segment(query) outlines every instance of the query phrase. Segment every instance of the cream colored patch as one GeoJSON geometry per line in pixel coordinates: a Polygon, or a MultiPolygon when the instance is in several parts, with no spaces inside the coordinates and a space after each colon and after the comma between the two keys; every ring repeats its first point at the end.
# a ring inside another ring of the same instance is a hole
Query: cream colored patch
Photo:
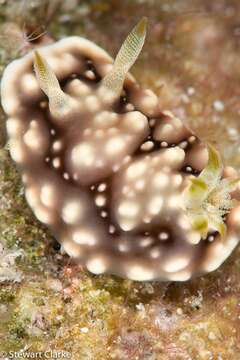
{"type": "Polygon", "coordinates": [[[9,118],[6,123],[7,131],[9,137],[13,137],[18,135],[22,128],[22,125],[20,119],[16,118],[9,118]]]}
{"type": "Polygon", "coordinates": [[[39,199],[40,201],[37,189],[32,187],[28,187],[25,191],[25,196],[27,201],[32,208],[35,208],[39,203],[39,199]]]}
{"type": "Polygon", "coordinates": [[[96,274],[101,274],[105,272],[107,268],[105,260],[100,257],[96,257],[96,258],[89,259],[86,264],[87,268],[91,273],[96,274]]]}
{"type": "Polygon", "coordinates": [[[28,73],[22,76],[21,84],[22,88],[24,91],[25,92],[38,94],[39,90],[39,86],[38,83],[36,79],[32,74],[28,73]]]}
{"type": "Polygon", "coordinates": [[[50,224],[53,220],[53,216],[52,215],[46,208],[41,206],[37,206],[34,211],[35,215],[38,219],[40,221],[46,224],[50,224]]]}
{"type": "Polygon", "coordinates": [[[76,167],[80,166],[88,167],[92,166],[95,160],[95,154],[93,146],[85,142],[86,143],[82,143],[75,146],[72,151],[71,158],[73,163],[76,167]]]}
{"type": "Polygon", "coordinates": [[[57,141],[55,141],[52,146],[53,150],[56,151],[60,151],[62,149],[63,145],[63,143],[59,140],[57,141]]]}
{"type": "Polygon", "coordinates": [[[159,196],[157,196],[153,197],[150,201],[150,202],[148,206],[148,211],[151,215],[155,215],[159,214],[162,208],[163,204],[163,199],[164,201],[163,197],[159,196]]]}
{"type": "Polygon", "coordinates": [[[56,168],[56,169],[60,167],[61,165],[61,159],[58,157],[57,157],[53,159],[52,163],[54,168],[56,168]]]}
{"type": "Polygon", "coordinates": [[[73,238],[74,242],[75,242],[80,245],[84,245],[93,246],[96,244],[97,240],[95,236],[92,231],[88,230],[80,229],[82,230],[78,230],[73,233],[73,238]]]}
{"type": "Polygon", "coordinates": [[[118,209],[118,212],[122,217],[133,218],[131,217],[135,218],[139,211],[139,205],[136,203],[128,201],[126,201],[121,204],[118,209]]]}
{"type": "Polygon", "coordinates": [[[94,95],[90,95],[85,98],[85,105],[90,112],[95,113],[100,110],[100,103],[98,98],[94,95]]]}
{"type": "Polygon", "coordinates": [[[164,271],[172,273],[178,272],[182,270],[188,265],[190,261],[189,257],[184,256],[179,254],[180,255],[170,256],[166,261],[166,262],[163,267],[164,271]]]}
{"type": "Polygon", "coordinates": [[[47,184],[43,186],[40,193],[40,197],[42,204],[48,207],[53,208],[54,208],[56,204],[55,203],[57,196],[56,192],[56,188],[51,184],[47,184]]]}
{"type": "Polygon", "coordinates": [[[127,270],[127,275],[131,280],[140,281],[149,281],[153,279],[154,277],[154,272],[140,265],[130,265],[128,269],[127,270]]]}
{"type": "Polygon", "coordinates": [[[96,205],[100,207],[104,206],[106,203],[106,197],[102,195],[98,195],[97,197],[96,195],[95,201],[96,205]]]}
{"type": "Polygon", "coordinates": [[[128,179],[134,179],[143,175],[145,172],[147,168],[147,164],[142,162],[136,162],[129,166],[129,168],[127,170],[127,175],[128,179]]]}
{"type": "Polygon", "coordinates": [[[39,130],[38,129],[34,129],[30,127],[30,128],[25,134],[23,137],[23,139],[26,145],[30,147],[35,151],[41,149],[42,142],[41,141],[41,134],[39,130]]]}
{"type": "Polygon", "coordinates": [[[155,174],[152,181],[154,186],[158,189],[164,189],[166,187],[170,184],[170,179],[168,175],[163,172],[159,172],[155,174]]]}
{"type": "Polygon", "coordinates": [[[24,150],[22,145],[20,141],[11,139],[9,143],[10,145],[10,153],[12,158],[15,162],[20,163],[24,161],[24,150]]]}
{"type": "Polygon", "coordinates": [[[111,156],[121,153],[125,148],[126,147],[126,143],[124,139],[122,137],[118,136],[117,137],[113,137],[113,138],[108,140],[105,147],[106,153],[111,156]]]}
{"type": "Polygon", "coordinates": [[[75,200],[71,201],[70,201],[65,204],[62,210],[62,218],[65,223],[70,224],[74,224],[81,220],[83,215],[83,208],[79,201],[75,200]]]}

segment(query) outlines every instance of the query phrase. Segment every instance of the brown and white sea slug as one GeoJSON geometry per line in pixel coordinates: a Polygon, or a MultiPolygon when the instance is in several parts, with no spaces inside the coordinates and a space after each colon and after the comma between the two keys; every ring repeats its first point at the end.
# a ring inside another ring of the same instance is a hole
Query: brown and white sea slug
{"type": "Polygon", "coordinates": [[[224,170],[218,152],[210,145],[205,145],[184,126],[181,121],[168,112],[161,111],[157,97],[152,91],[142,89],[128,71],[137,58],[143,46],[146,32],[146,19],[142,19],[131,32],[123,44],[113,64],[110,56],[102,49],[90,41],[79,37],[69,37],[30,53],[7,66],[2,79],[1,87],[2,105],[8,117],[7,124],[11,155],[21,171],[27,201],[38,219],[49,227],[66,252],[93,273],[98,274],[107,272],[135,280],[166,280],[185,281],[194,276],[214,270],[227,258],[239,241],[240,209],[232,199],[238,180],[232,177],[223,179],[224,170]]]}

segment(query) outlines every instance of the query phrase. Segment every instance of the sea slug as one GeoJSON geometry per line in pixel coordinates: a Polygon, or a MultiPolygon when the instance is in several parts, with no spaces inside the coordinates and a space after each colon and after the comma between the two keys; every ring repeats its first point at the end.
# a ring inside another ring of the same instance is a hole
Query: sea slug
{"type": "Polygon", "coordinates": [[[69,37],[34,51],[8,65],[3,76],[1,86],[2,105],[8,117],[7,124],[11,155],[21,171],[27,201],[37,218],[48,226],[66,253],[95,274],[109,273],[139,281],[154,280],[186,281],[194,276],[215,270],[228,256],[239,242],[240,207],[232,200],[238,181],[233,175],[229,180],[221,178],[228,176],[227,170],[222,167],[219,155],[212,146],[199,140],[178,118],[160,108],[157,96],[150,90],[142,89],[136,81],[128,72],[142,49],[146,33],[146,19],[142,19],[127,37],[113,63],[112,59],[104,50],[88,40],[78,37],[69,37]],[[222,189],[227,184],[227,190],[222,189]]]}

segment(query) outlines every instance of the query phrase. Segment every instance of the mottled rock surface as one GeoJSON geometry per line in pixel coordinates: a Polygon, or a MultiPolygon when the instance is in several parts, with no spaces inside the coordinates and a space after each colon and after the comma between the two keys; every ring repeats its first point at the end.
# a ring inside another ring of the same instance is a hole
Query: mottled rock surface
{"type": "MultiPolygon", "coordinates": [[[[72,352],[72,359],[189,360],[238,360],[240,356],[240,272],[239,247],[220,269],[211,274],[186,283],[138,283],[109,276],[94,276],[72,263],[68,257],[60,254],[58,244],[33,216],[23,197],[23,190],[19,175],[10,159],[5,142],[4,117],[1,112],[0,189],[0,229],[1,234],[0,255],[0,351],[44,351],[48,349],[72,352]]],[[[152,88],[160,98],[163,108],[171,110],[182,119],[186,119],[197,129],[208,129],[205,134],[212,133],[229,144],[229,136],[238,138],[240,115],[239,91],[240,69],[239,55],[240,39],[239,15],[240,5],[237,0],[201,0],[95,1],[63,1],[59,13],[53,6],[62,1],[51,1],[51,8],[47,1],[2,1],[0,3],[0,28],[10,22],[16,25],[16,29],[8,34],[7,41],[2,30],[0,41],[0,72],[8,61],[26,51],[30,43],[25,43],[22,34],[24,27],[42,33],[41,25],[47,25],[48,32],[57,38],[73,35],[86,36],[114,55],[126,34],[142,15],[148,16],[150,22],[147,41],[142,54],[132,72],[144,86],[152,88]],[[18,7],[25,3],[24,12],[18,7]],[[221,126],[214,126],[220,122],[221,126]]],[[[231,151],[231,147],[226,146],[226,151],[231,151]]]]}

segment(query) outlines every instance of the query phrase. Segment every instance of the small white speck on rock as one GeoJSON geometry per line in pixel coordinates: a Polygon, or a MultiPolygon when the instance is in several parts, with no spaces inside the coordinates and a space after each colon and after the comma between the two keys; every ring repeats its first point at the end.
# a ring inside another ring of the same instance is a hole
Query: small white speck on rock
{"type": "Polygon", "coordinates": [[[220,112],[224,111],[225,107],[224,103],[223,102],[219,100],[215,100],[213,103],[213,107],[216,111],[220,112]]]}
{"type": "Polygon", "coordinates": [[[154,292],[154,288],[150,283],[146,283],[146,285],[145,283],[141,291],[142,294],[153,294],[154,292]]]}
{"type": "Polygon", "coordinates": [[[143,304],[141,303],[140,303],[136,305],[136,309],[139,311],[145,311],[145,308],[143,304]]]}
{"type": "Polygon", "coordinates": [[[214,332],[210,332],[208,336],[209,340],[215,340],[216,338],[216,334],[215,336],[214,332]]]}
{"type": "Polygon", "coordinates": [[[189,97],[187,96],[189,95],[183,94],[181,95],[181,99],[184,104],[188,104],[190,101],[189,97]]]}
{"type": "Polygon", "coordinates": [[[183,312],[182,308],[177,308],[176,312],[178,315],[182,315],[183,313],[183,312]]]}
{"type": "Polygon", "coordinates": [[[190,97],[191,96],[195,94],[195,90],[194,87],[188,87],[187,89],[187,93],[190,97]]]}
{"type": "Polygon", "coordinates": [[[47,279],[47,284],[46,284],[48,289],[53,290],[55,292],[60,292],[63,288],[61,281],[57,279],[49,279],[48,281],[47,279]]]}
{"type": "Polygon", "coordinates": [[[80,332],[85,334],[89,332],[89,329],[86,327],[82,327],[84,328],[80,328],[80,332]]]}

